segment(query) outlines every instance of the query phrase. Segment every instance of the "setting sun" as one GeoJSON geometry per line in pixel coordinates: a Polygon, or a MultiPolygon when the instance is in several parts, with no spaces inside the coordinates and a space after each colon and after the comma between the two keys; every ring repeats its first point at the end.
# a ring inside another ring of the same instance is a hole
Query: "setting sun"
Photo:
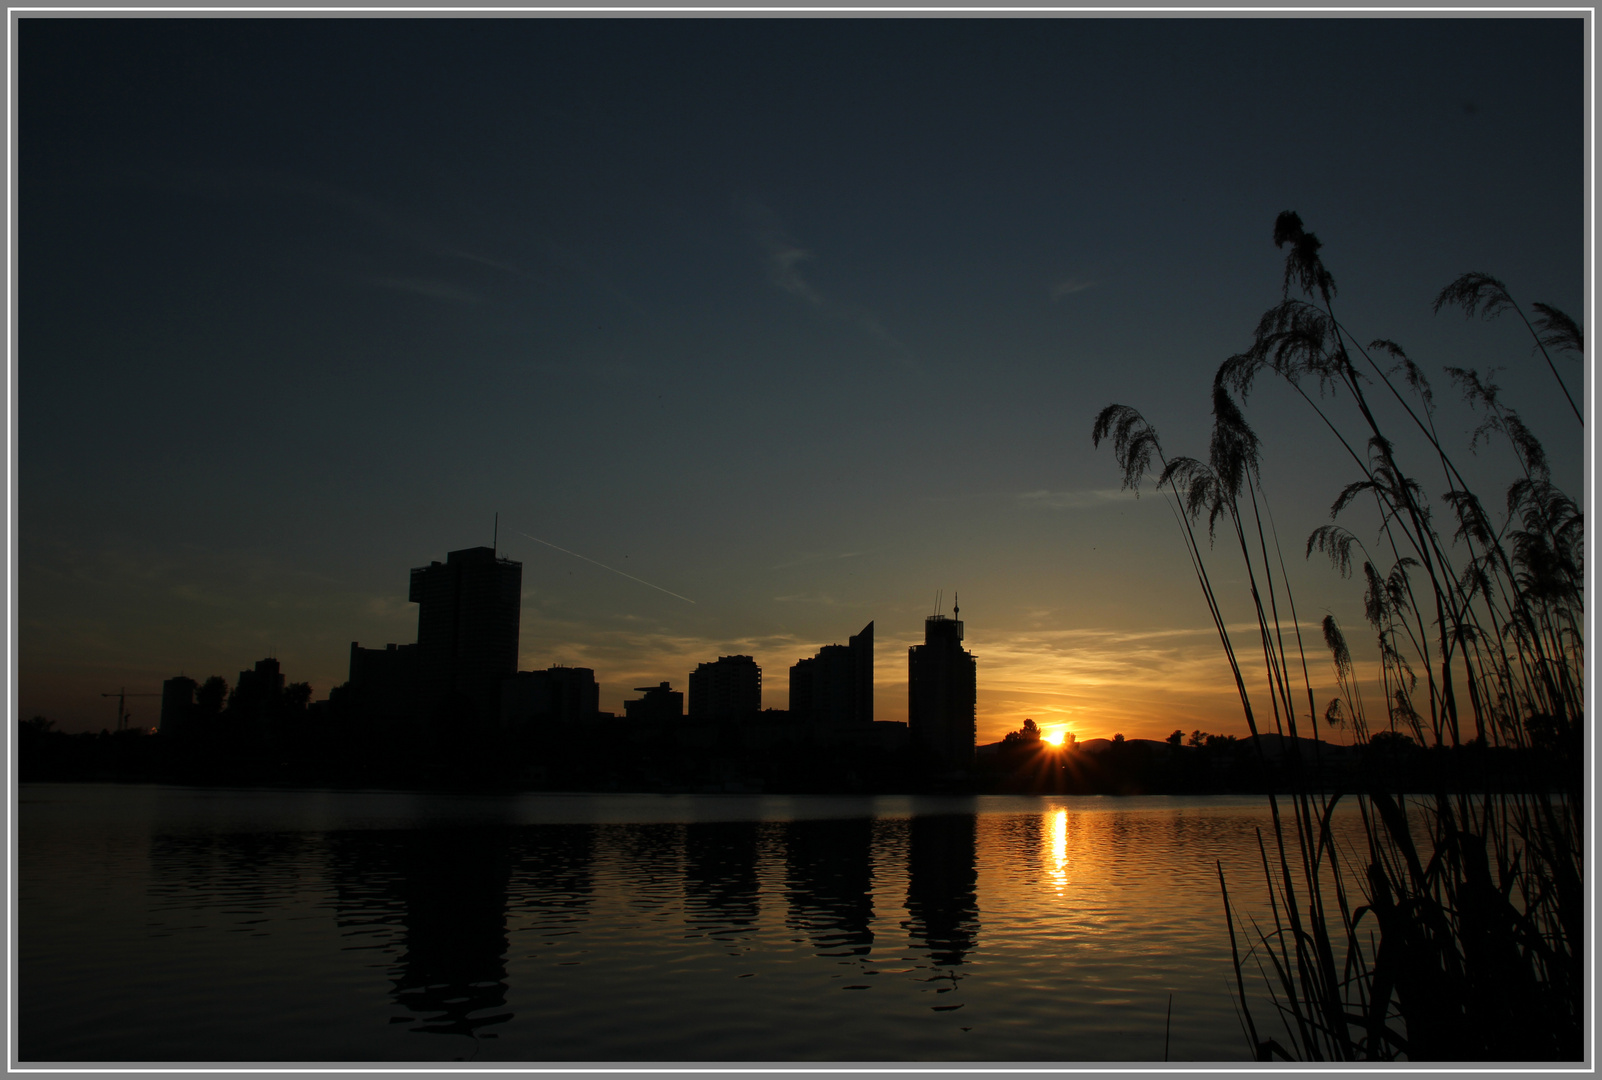
{"type": "Polygon", "coordinates": [[[1055,745],[1060,746],[1064,743],[1066,736],[1066,729],[1060,728],[1047,733],[1042,736],[1043,741],[1055,745]]]}

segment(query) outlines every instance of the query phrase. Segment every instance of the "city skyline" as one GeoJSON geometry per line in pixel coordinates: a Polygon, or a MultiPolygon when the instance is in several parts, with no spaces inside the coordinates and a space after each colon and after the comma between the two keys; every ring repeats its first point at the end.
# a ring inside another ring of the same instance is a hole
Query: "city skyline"
{"type": "MultiPolygon", "coordinates": [[[[349,673],[350,646],[412,642],[416,616],[399,590],[417,555],[486,543],[521,563],[519,671],[565,665],[596,670],[603,709],[720,656],[749,656],[768,673],[768,707],[787,668],[871,620],[888,658],[920,642],[938,591],[961,592],[979,665],[977,741],[991,743],[1029,719],[1083,738],[1245,730],[1230,675],[1165,500],[1123,491],[1113,454],[1090,445],[1092,419],[1112,401],[1140,408],[1175,453],[1206,454],[1212,375],[1283,293],[1284,253],[1271,242],[1276,214],[1294,209],[1318,236],[1356,334],[1401,342],[1434,382],[1442,436],[1465,448],[1478,421],[1441,372],[1447,364],[1489,370],[1546,446],[1556,484],[1579,495],[1584,437],[1518,323],[1431,311],[1440,289],[1472,269],[1585,321],[1584,23],[1577,18],[1443,19],[361,20],[20,19],[19,28],[17,463],[17,707],[72,732],[113,727],[111,691],[156,692],[171,675],[229,675],[270,653],[321,699],[349,673]]],[[[1259,386],[1245,410],[1271,452],[1263,478],[1311,641],[1324,614],[1363,627],[1362,588],[1301,549],[1352,475],[1283,387],[1259,386]]],[[[907,673],[897,658],[874,668],[873,716],[906,719],[907,673]]],[[[1483,442],[1469,467],[1505,484],[1511,456],[1483,442]]],[[[1250,605],[1232,585],[1225,620],[1251,629],[1250,605]]],[[[1320,654],[1310,677],[1322,701],[1335,682],[1320,654]]],[[[1560,356],[1566,388],[1581,398],[1581,368],[1560,356]]],[[[1374,649],[1353,632],[1354,659],[1372,666],[1374,649]]]]}
{"type": "MultiPolygon", "coordinates": [[[[523,564],[503,557],[491,546],[450,551],[444,561],[411,568],[408,601],[417,604],[415,641],[366,646],[351,641],[348,680],[330,689],[358,693],[361,710],[400,730],[429,716],[454,692],[467,695],[484,721],[493,720],[503,727],[526,723],[528,716],[546,714],[570,725],[624,716],[627,709],[600,709],[599,679],[575,691],[537,689],[536,681],[555,672],[594,677],[594,669],[579,665],[517,666],[520,614],[504,602],[520,581],[523,564]]],[[[761,665],[748,655],[723,656],[702,662],[678,680],[678,693],[689,705],[678,714],[689,721],[750,720],[760,711],[778,711],[827,728],[873,724],[874,625],[871,621],[845,645],[831,643],[789,665],[789,685],[783,707],[763,697],[761,665]]],[[[200,681],[182,673],[163,681],[162,693],[133,695],[162,697],[161,713],[188,717],[200,681]]],[[[285,681],[277,657],[267,657],[239,674],[235,686],[244,694],[247,682],[269,668],[280,693],[285,681]]],[[[119,692],[116,727],[152,728],[150,724],[124,724],[133,716],[119,692]]],[[[953,619],[937,612],[925,618],[925,646],[934,626],[953,619]]],[[[667,679],[655,688],[667,692],[675,680],[667,679]]],[[[608,695],[630,704],[619,689],[608,695]]],[[[914,666],[921,645],[911,646],[914,666]]]]}

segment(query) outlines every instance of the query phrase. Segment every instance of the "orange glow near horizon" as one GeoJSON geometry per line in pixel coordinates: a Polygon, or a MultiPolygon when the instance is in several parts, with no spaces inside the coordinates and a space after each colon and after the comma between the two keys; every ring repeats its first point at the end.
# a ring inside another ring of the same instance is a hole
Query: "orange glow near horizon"
{"type": "Polygon", "coordinates": [[[1062,746],[1066,739],[1066,728],[1058,728],[1047,732],[1042,737],[1043,741],[1056,746],[1062,746]]]}

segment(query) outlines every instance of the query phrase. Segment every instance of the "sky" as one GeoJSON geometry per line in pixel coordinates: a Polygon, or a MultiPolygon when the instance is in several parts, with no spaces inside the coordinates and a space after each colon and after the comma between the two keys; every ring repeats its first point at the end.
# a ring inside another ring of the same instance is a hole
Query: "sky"
{"type": "MultiPolygon", "coordinates": [[[[1477,419],[1448,386],[1444,365],[1488,369],[1549,450],[1557,483],[1581,494],[1582,434],[1521,324],[1430,311],[1439,289],[1471,269],[1586,321],[1585,25],[1579,18],[980,18],[22,19],[17,23],[15,395],[16,708],[76,731],[115,726],[114,692],[153,693],[176,674],[228,678],[268,655],[321,698],[347,677],[349,648],[415,641],[408,569],[491,541],[524,568],[519,667],[591,666],[606,709],[723,654],[752,654],[763,670],[763,706],[785,709],[789,665],[876,622],[876,719],[906,719],[906,650],[957,597],[978,668],[978,740],[992,742],[1027,719],[1086,738],[1246,731],[1228,669],[1165,500],[1124,491],[1113,453],[1090,442],[1095,413],[1114,401],[1141,409],[1173,452],[1206,456],[1212,374],[1282,296],[1283,255],[1271,242],[1276,214],[1293,209],[1322,240],[1345,321],[1359,337],[1397,340],[1434,380],[1442,434],[1492,493],[1513,479],[1507,447],[1469,441],[1477,419]]],[[[1360,587],[1302,549],[1352,472],[1287,388],[1265,383],[1246,404],[1264,446],[1263,479],[1305,627],[1335,613],[1363,653],[1360,587]]],[[[1230,623],[1252,634],[1243,575],[1222,549],[1212,557],[1230,623]]],[[[155,724],[159,698],[130,699],[135,724],[155,724]]],[[[1558,357],[1571,394],[1581,398],[1581,362],[1558,357]]],[[[1326,658],[1312,657],[1316,687],[1334,684],[1326,658]]]]}

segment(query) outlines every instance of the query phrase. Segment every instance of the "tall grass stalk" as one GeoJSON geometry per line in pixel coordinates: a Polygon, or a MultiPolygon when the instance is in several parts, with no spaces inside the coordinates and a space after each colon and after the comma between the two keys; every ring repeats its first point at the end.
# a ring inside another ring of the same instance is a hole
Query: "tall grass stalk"
{"type": "MultiPolygon", "coordinates": [[[[1156,431],[1133,407],[1110,404],[1094,420],[1093,442],[1111,441],[1127,488],[1151,479],[1169,501],[1264,767],[1282,769],[1281,796],[1269,792],[1270,836],[1258,838],[1272,925],[1256,926],[1243,961],[1222,866],[1219,871],[1243,1020],[1255,1056],[1329,1060],[1560,1060],[1581,1058],[1584,1015],[1580,759],[1584,710],[1583,514],[1553,482],[1544,448],[1487,375],[1454,367],[1445,372],[1482,419],[1470,443],[1505,441],[1517,467],[1499,523],[1467,482],[1436,430],[1434,392],[1420,367],[1389,339],[1363,344],[1335,314],[1336,284],[1297,215],[1284,212],[1275,223],[1275,246],[1288,249],[1282,301],[1260,319],[1251,347],[1220,365],[1212,389],[1213,430],[1207,459],[1165,456],[1156,431]],[[1282,380],[1332,436],[1357,475],[1333,499],[1330,522],[1312,531],[1303,554],[1323,553],[1343,579],[1361,575],[1364,611],[1377,645],[1376,697],[1367,697],[1344,632],[1331,614],[1320,628],[1334,668],[1336,695],[1319,710],[1297,608],[1261,474],[1261,444],[1242,410],[1260,376],[1282,380]],[[1426,790],[1404,791],[1372,769],[1346,791],[1332,782],[1321,750],[1331,727],[1347,727],[1358,745],[1397,745],[1399,733],[1432,750],[1426,790]],[[1254,614],[1265,692],[1251,689],[1208,564],[1220,547],[1239,560],[1254,614]],[[1264,1034],[1247,1001],[1245,960],[1258,964],[1287,1043],[1264,1034]],[[1404,446],[1422,447],[1450,514],[1444,534],[1422,483],[1403,466],[1404,446]],[[1358,850],[1337,851],[1331,822],[1343,801],[1355,802],[1362,832],[1358,850]],[[1492,778],[1483,761],[1497,747],[1515,751],[1525,775],[1492,778]],[[1373,549],[1341,520],[1357,506],[1372,506],[1373,549]],[[1269,762],[1262,723],[1285,739],[1281,759],[1269,762]],[[1403,425],[1394,433],[1381,425],[1381,412],[1403,425]]],[[[1581,328],[1559,310],[1539,303],[1532,323],[1499,280],[1475,272],[1448,284],[1434,304],[1489,316],[1511,309],[1528,327],[1576,418],[1584,422],[1552,360],[1552,351],[1584,352],[1581,328]]]]}

